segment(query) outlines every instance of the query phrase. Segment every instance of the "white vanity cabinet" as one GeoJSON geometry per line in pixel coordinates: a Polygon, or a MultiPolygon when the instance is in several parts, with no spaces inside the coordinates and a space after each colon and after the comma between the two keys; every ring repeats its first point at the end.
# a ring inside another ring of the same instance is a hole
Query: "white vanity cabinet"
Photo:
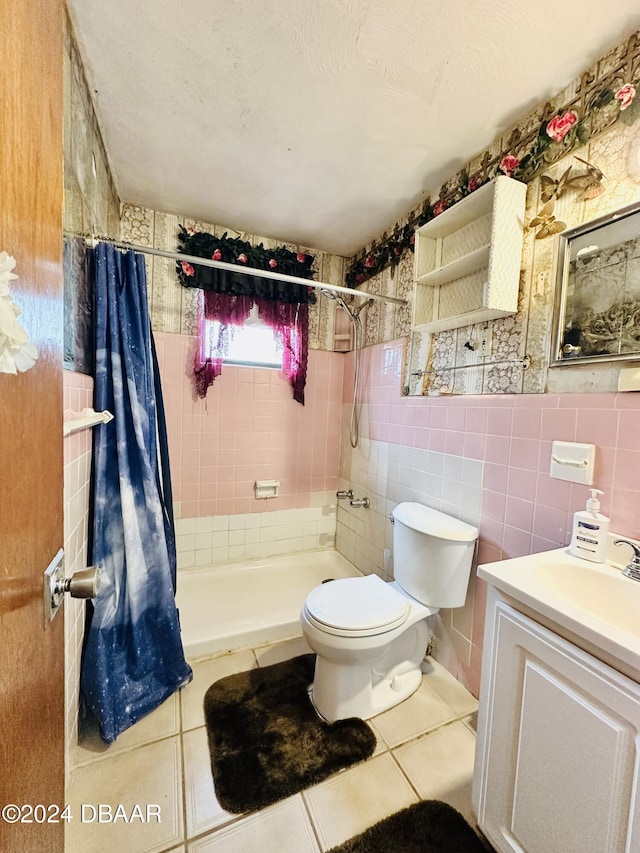
{"type": "Polygon", "coordinates": [[[509,597],[489,586],[473,797],[480,828],[497,852],[516,851],[531,853],[611,853],[640,851],[640,685],[512,607],[509,597]]]}
{"type": "Polygon", "coordinates": [[[517,309],[523,237],[526,185],[501,174],[416,230],[414,271],[415,281],[413,325],[427,332],[437,332],[486,321],[514,313],[517,309]]]}

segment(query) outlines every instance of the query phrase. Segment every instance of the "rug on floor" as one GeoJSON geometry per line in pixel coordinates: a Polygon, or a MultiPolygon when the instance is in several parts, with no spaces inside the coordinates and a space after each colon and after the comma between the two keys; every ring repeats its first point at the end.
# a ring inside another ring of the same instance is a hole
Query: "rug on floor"
{"type": "Polygon", "coordinates": [[[329,853],[410,853],[486,853],[489,849],[476,834],[460,813],[448,804],[435,800],[426,800],[408,807],[379,822],[365,831],[329,851],[329,853]]]}
{"type": "Polygon", "coordinates": [[[313,680],[315,656],[309,653],[281,663],[228,676],[213,683],[205,694],[204,707],[215,790],[218,801],[225,810],[234,813],[256,810],[292,795],[351,765],[364,760],[372,755],[376,745],[375,734],[364,721],[354,718],[328,723],[318,717],[309,698],[308,689],[313,680]]]}

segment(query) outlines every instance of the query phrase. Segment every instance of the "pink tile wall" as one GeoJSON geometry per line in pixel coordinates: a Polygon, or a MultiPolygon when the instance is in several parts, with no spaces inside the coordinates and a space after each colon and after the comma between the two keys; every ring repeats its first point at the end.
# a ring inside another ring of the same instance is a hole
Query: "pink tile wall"
{"type": "MultiPolygon", "coordinates": [[[[403,371],[404,341],[393,341],[365,349],[362,361],[363,399],[368,405],[370,438],[459,455],[484,461],[479,562],[488,562],[560,547],[569,541],[573,512],[584,507],[588,488],[549,477],[552,440],[588,442],[596,445],[595,486],[603,490],[602,511],[611,518],[612,531],[638,538],[640,532],[640,393],[615,393],[403,398],[400,394],[403,371]]],[[[475,580],[470,662],[453,662],[450,668],[477,695],[479,681],[486,587],[483,581],[475,580]]]]}
{"type": "Polygon", "coordinates": [[[586,487],[550,478],[549,473],[552,440],[588,442],[596,445],[595,485],[603,490],[602,511],[610,516],[612,529],[634,537],[640,537],[640,393],[617,393],[469,396],[430,398],[402,398],[399,393],[403,360],[403,341],[397,341],[368,348],[363,356],[364,376],[369,377],[362,397],[369,405],[370,438],[454,454],[485,461],[481,537],[485,560],[517,556],[565,544],[573,513],[584,506],[587,495],[586,487]]]}
{"type": "Polygon", "coordinates": [[[267,511],[309,506],[311,493],[337,489],[338,481],[344,355],[310,350],[304,407],[292,400],[290,385],[274,370],[226,366],[204,400],[195,398],[190,374],[194,337],[155,332],[167,419],[174,500],[180,503],[180,516],[184,518],[267,511]],[[267,500],[255,500],[254,482],[263,479],[280,480],[280,497],[267,500]]]}

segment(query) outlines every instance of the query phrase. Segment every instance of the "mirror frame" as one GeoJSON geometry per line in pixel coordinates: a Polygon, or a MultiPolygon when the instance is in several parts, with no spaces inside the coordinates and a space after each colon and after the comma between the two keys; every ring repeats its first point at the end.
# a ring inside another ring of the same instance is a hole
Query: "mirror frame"
{"type": "MultiPolygon", "coordinates": [[[[627,361],[640,361],[640,339],[638,343],[638,350],[633,352],[567,356],[563,357],[563,343],[565,331],[567,309],[568,281],[571,251],[571,241],[586,234],[595,233],[600,229],[617,221],[636,215],[638,216],[638,237],[640,237],[640,202],[636,202],[590,221],[566,230],[559,235],[555,297],[553,315],[550,367],[565,367],[606,362],[627,361]]],[[[638,331],[640,336],[640,325],[638,331]]]]}

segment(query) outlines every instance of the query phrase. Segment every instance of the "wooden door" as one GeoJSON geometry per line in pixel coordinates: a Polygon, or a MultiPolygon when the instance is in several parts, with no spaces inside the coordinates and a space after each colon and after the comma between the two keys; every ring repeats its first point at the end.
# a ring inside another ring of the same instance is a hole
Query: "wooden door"
{"type": "Polygon", "coordinates": [[[62,6],[60,0],[0,0],[0,248],[16,258],[18,280],[11,283],[12,296],[23,312],[19,320],[40,352],[35,368],[18,376],[0,373],[0,806],[13,803],[22,810],[16,823],[10,809],[0,821],[0,850],[5,851],[62,851],[64,843],[64,822],[43,823],[41,811],[30,815],[25,805],[63,806],[64,793],[64,645],[62,612],[49,626],[44,623],[43,573],[63,542],[62,351],[62,140],[63,128],[62,63],[62,6]]]}

